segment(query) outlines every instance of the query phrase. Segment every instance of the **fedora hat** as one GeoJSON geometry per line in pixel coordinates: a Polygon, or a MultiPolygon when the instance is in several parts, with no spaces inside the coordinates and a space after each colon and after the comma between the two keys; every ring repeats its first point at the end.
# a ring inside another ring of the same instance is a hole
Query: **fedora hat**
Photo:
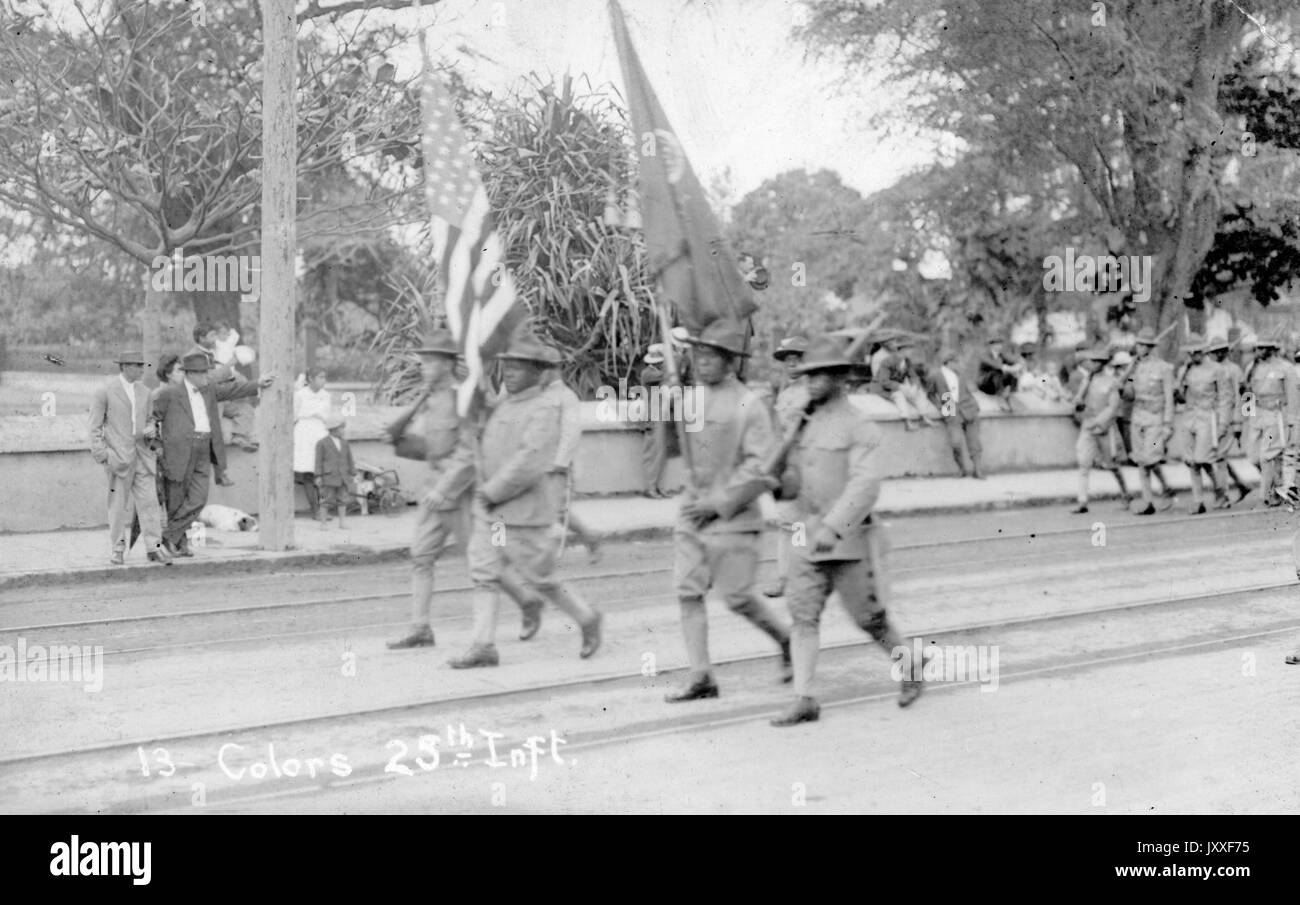
{"type": "Polygon", "coordinates": [[[1148,327],[1143,327],[1138,333],[1135,340],[1138,345],[1149,345],[1153,346],[1158,344],[1157,336],[1154,328],[1148,327]]]}
{"type": "Polygon", "coordinates": [[[1225,337],[1216,336],[1210,338],[1207,343],[1207,351],[1212,352],[1219,351],[1225,349],[1230,348],[1230,341],[1225,337]]]}
{"type": "Polygon", "coordinates": [[[143,365],[147,364],[146,360],[142,352],[134,350],[124,351],[119,353],[115,360],[116,364],[134,364],[143,365]]]}
{"type": "Polygon", "coordinates": [[[720,318],[711,322],[703,329],[698,337],[688,337],[687,342],[699,346],[709,346],[739,357],[749,354],[744,351],[745,332],[744,325],[731,319],[720,318]]]}
{"type": "Polygon", "coordinates": [[[1189,333],[1181,347],[1183,352],[1203,352],[1207,351],[1207,344],[1204,338],[1198,333],[1193,332],[1189,333]]]}
{"type": "Polygon", "coordinates": [[[181,361],[182,370],[189,372],[206,372],[212,370],[212,364],[210,359],[206,353],[195,352],[184,356],[181,361]]]}
{"type": "Polygon", "coordinates": [[[803,374],[815,371],[836,370],[847,370],[853,366],[845,354],[845,348],[841,342],[832,337],[826,336],[817,339],[809,346],[800,365],[795,368],[795,373],[803,374]]]}
{"type": "Polygon", "coordinates": [[[450,331],[445,329],[435,329],[427,335],[424,345],[414,351],[418,354],[439,354],[453,356],[458,356],[460,351],[450,331]]]}
{"type": "Polygon", "coordinates": [[[542,365],[553,365],[559,363],[559,355],[554,349],[542,343],[526,323],[513,334],[507,349],[494,357],[500,360],[527,361],[542,365]]]}
{"type": "Polygon", "coordinates": [[[782,340],[773,354],[773,357],[778,360],[783,360],[792,355],[803,355],[807,352],[808,346],[807,340],[801,336],[791,336],[782,340]]]}

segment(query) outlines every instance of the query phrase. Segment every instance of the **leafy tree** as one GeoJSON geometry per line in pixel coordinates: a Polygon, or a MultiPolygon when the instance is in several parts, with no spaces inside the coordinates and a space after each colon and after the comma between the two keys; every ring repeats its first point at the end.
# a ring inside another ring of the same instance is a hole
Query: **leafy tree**
{"type": "MultiPolygon", "coordinates": [[[[1241,148],[1240,136],[1229,131],[1220,89],[1223,76],[1255,45],[1272,59],[1290,58],[1285,48],[1259,42],[1259,17],[1295,14],[1284,0],[1247,0],[1234,4],[1211,0],[1122,0],[1090,5],[1065,0],[828,0],[813,7],[810,24],[799,32],[814,50],[839,56],[847,63],[846,82],[884,69],[884,81],[902,97],[880,124],[905,122],[957,138],[963,154],[981,154],[1024,179],[1039,180],[1058,197],[1045,214],[1078,220],[1077,234],[1105,236],[1116,253],[1151,255],[1155,266],[1151,321],[1165,322],[1179,314],[1192,295],[1192,281],[1213,242],[1222,207],[1220,188],[1226,169],[1241,148]]],[[[1270,24],[1276,41],[1289,39],[1285,21],[1270,24]]],[[[1036,269],[1041,261],[1024,261],[1025,268],[1036,269]]]]}

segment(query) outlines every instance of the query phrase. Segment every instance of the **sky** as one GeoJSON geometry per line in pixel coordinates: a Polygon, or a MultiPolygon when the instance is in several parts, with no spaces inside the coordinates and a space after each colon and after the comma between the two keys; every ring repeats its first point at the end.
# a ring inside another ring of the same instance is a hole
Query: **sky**
{"type": "MultiPolygon", "coordinates": [[[[889,101],[887,93],[859,78],[850,91],[840,90],[841,74],[833,62],[806,58],[803,46],[790,38],[791,29],[808,16],[802,3],[778,0],[622,0],[632,36],[652,84],[705,187],[725,179],[734,192],[728,198],[732,203],[770,177],[794,168],[835,170],[844,182],[865,195],[888,186],[935,157],[931,144],[907,137],[887,140],[869,128],[867,118],[889,101]]],[[[605,0],[446,0],[423,14],[431,53],[460,64],[478,85],[505,89],[527,73],[587,75],[595,88],[622,83],[605,0]],[[455,49],[463,44],[493,61],[469,60],[455,49]]],[[[412,49],[401,68],[418,65],[418,51],[412,49]]]]}

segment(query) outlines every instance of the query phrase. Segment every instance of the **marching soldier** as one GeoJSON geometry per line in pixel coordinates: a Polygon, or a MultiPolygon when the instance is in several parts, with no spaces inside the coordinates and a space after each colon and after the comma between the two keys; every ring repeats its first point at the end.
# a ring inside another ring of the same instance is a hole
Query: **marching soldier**
{"type": "Polygon", "coordinates": [[[1230,506],[1226,491],[1229,479],[1238,491],[1237,503],[1246,497],[1250,489],[1230,462],[1229,457],[1235,443],[1240,443],[1243,429],[1242,413],[1240,401],[1244,375],[1240,366],[1228,356],[1232,345],[1225,337],[1214,337],[1208,342],[1207,350],[1213,359],[1223,371],[1223,378],[1230,397],[1230,419],[1226,422],[1220,421],[1215,465],[1219,494],[1215,508],[1224,509],[1230,506]]]}
{"type": "MultiPolygon", "coordinates": [[[[1132,419],[1131,456],[1138,467],[1141,492],[1145,506],[1135,514],[1150,515],[1156,512],[1152,488],[1152,474],[1165,459],[1166,445],[1173,432],[1174,400],[1174,367],[1153,353],[1158,341],[1154,329],[1147,327],[1138,332],[1136,349],[1137,362],[1131,378],[1131,391],[1134,405],[1132,419]]],[[[1164,495],[1171,505],[1173,495],[1165,481],[1164,495]]]]}
{"type": "Polygon", "coordinates": [[[1073,513],[1088,513],[1089,472],[1095,465],[1111,472],[1120,489],[1124,507],[1128,508],[1132,501],[1119,466],[1120,442],[1116,425],[1116,418],[1120,408],[1120,382],[1117,375],[1108,372],[1105,367],[1110,357],[1108,350],[1096,348],[1082,354],[1089,373],[1076,397],[1080,419],[1080,432],[1076,445],[1076,454],[1079,470],[1078,504],[1073,513]]]}
{"type": "MultiPolygon", "coordinates": [[[[470,497],[474,482],[472,429],[458,418],[454,372],[459,350],[449,330],[434,330],[424,347],[416,350],[427,389],[410,411],[387,429],[399,457],[427,460],[432,471],[427,491],[419,502],[411,551],[412,567],[412,624],[406,636],[387,644],[389,649],[399,650],[436,644],[430,621],[435,565],[454,534],[467,546],[470,531],[470,497]],[[407,435],[407,427],[422,413],[423,435],[407,435]]],[[[510,573],[502,578],[502,587],[519,605],[525,618],[521,638],[525,640],[537,632],[542,600],[510,573]]]]}
{"type": "MultiPolygon", "coordinates": [[[[773,355],[784,367],[786,380],[774,403],[774,421],[780,433],[784,434],[798,419],[808,401],[807,379],[797,371],[807,347],[807,342],[802,336],[792,336],[782,340],[773,355]]],[[[777,555],[778,580],[762,592],[768,597],[780,597],[784,595],[789,565],[788,525],[791,521],[788,504],[778,504],[777,509],[782,526],[782,534],[778,536],[777,555]]]]}
{"type": "Polygon", "coordinates": [[[789,633],[753,590],[763,520],[757,498],[767,489],[761,465],[773,442],[770,416],[758,395],[746,389],[735,376],[736,360],[742,356],[745,333],[740,323],[719,319],[709,324],[698,337],[692,339],[695,374],[702,385],[691,389],[700,393],[701,430],[685,433],[693,464],[692,487],[683,497],[674,532],[674,578],[680,606],[683,633],[691,671],[687,687],[665,696],[669,703],[717,697],[720,692],[712,674],[707,641],[706,593],[716,586],[730,609],[749,620],[778,644],[782,654],[782,676],[786,682],[791,677],[789,633]]]}
{"type": "Polygon", "coordinates": [[[434,565],[453,532],[465,541],[469,492],[473,483],[472,463],[465,454],[454,455],[463,442],[456,404],[456,392],[453,371],[459,350],[449,330],[436,330],[429,337],[424,347],[417,350],[426,387],[425,393],[408,414],[389,427],[388,431],[400,457],[426,459],[432,471],[430,489],[419,502],[413,541],[410,549],[412,564],[412,623],[407,635],[386,645],[392,650],[435,645],[430,621],[434,582],[434,565]],[[406,428],[423,411],[423,436],[406,436],[406,428]]]}
{"type": "MultiPolygon", "coordinates": [[[[559,394],[544,392],[541,376],[554,363],[554,351],[545,346],[526,327],[516,331],[507,350],[499,355],[506,393],[489,415],[479,445],[473,507],[474,520],[468,550],[470,577],[473,582],[473,643],[465,655],[450,662],[453,669],[496,666],[500,660],[494,643],[500,591],[508,591],[509,571],[514,571],[528,588],[560,608],[578,624],[582,633],[581,658],[589,658],[600,647],[602,618],[576,592],[553,577],[560,540],[555,531],[558,509],[552,474],[560,447],[562,414],[559,394]]],[[[525,607],[525,631],[540,622],[525,607]]]]}
{"type": "Polygon", "coordinates": [[[1214,469],[1221,432],[1220,425],[1230,422],[1235,393],[1231,385],[1231,376],[1216,362],[1205,360],[1206,344],[1198,334],[1189,334],[1183,349],[1190,357],[1181,375],[1178,391],[1186,403],[1180,433],[1184,461],[1190,470],[1193,500],[1190,514],[1202,514],[1206,512],[1203,495],[1202,472],[1209,480],[1216,500],[1226,504],[1226,495],[1218,483],[1214,469]]]}
{"type": "MultiPolygon", "coordinates": [[[[1283,455],[1281,494],[1288,503],[1294,505],[1300,501],[1300,477],[1297,473],[1300,462],[1300,421],[1290,427],[1287,443],[1283,455]]],[[[1300,386],[1300,346],[1294,333],[1291,338],[1292,346],[1288,360],[1300,386]]]]}
{"type": "MultiPolygon", "coordinates": [[[[807,375],[811,414],[795,423],[789,436],[796,439],[777,493],[793,501],[795,518],[806,527],[809,543],[796,548],[792,560],[787,599],[793,621],[791,636],[795,701],[789,709],[770,722],[778,728],[819,719],[820,708],[811,692],[819,649],[819,620],[828,595],[835,590],[852,619],[891,655],[906,643],[888,621],[885,603],[886,578],[882,570],[880,527],[872,523],[871,510],[880,493],[882,432],[847,400],[844,384],[851,366],[840,344],[829,336],[812,344],[799,371],[807,375]]],[[[907,707],[919,696],[923,687],[918,679],[903,679],[898,706],[907,707]]]]}
{"type": "Polygon", "coordinates": [[[1249,414],[1249,446],[1260,473],[1260,496],[1266,506],[1273,507],[1281,504],[1277,489],[1281,474],[1282,456],[1286,442],[1300,417],[1300,394],[1295,373],[1289,364],[1275,356],[1281,344],[1276,338],[1259,338],[1256,344],[1257,354],[1245,378],[1251,397],[1243,406],[1249,414]]]}

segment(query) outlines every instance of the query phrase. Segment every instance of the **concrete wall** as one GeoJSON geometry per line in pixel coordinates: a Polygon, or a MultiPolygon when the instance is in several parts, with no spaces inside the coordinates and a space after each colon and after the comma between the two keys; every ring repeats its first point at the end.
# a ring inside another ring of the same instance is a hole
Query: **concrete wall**
{"type": "MultiPolygon", "coordinates": [[[[0,418],[0,484],[6,491],[0,507],[0,531],[19,532],[105,525],[106,483],[102,470],[92,462],[86,445],[84,415],[67,415],[0,418]]],[[[985,450],[985,466],[990,472],[1072,467],[1076,430],[1065,406],[1050,406],[1021,397],[1016,414],[1003,414],[989,399],[982,399],[981,433],[985,450]]],[[[575,467],[577,493],[600,495],[638,492],[643,488],[640,466],[643,431],[635,424],[600,421],[597,402],[583,403],[584,432],[575,467]]],[[[893,405],[873,395],[854,395],[851,400],[884,430],[888,451],[887,472],[890,477],[957,474],[943,427],[906,431],[893,405]]],[[[395,458],[380,429],[397,414],[398,409],[373,409],[349,420],[348,435],[358,462],[397,470],[403,487],[414,492],[423,486],[429,469],[421,462],[395,458]]],[[[210,501],[257,512],[257,454],[229,449],[229,475],[237,482],[233,488],[212,487],[210,501]]],[[[678,487],[685,476],[680,459],[671,459],[664,484],[678,487]]],[[[299,507],[306,507],[300,491],[299,507]]]]}

